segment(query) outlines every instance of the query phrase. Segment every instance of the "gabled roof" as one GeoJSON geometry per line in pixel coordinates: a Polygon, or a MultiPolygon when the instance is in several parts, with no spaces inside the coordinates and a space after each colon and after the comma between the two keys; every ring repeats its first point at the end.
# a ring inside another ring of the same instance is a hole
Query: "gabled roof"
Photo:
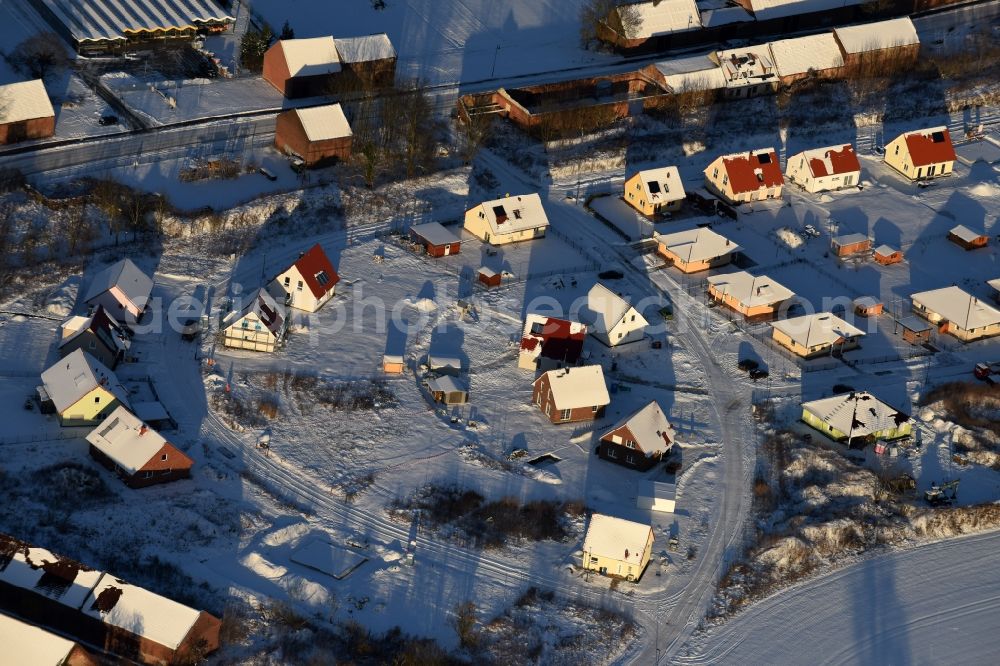
{"type": "Polygon", "coordinates": [[[223,328],[229,328],[250,314],[255,314],[268,331],[275,337],[279,337],[284,328],[285,321],[283,309],[264,288],[259,288],[245,301],[243,306],[240,310],[231,312],[226,316],[223,322],[223,328]]]}
{"type": "Polygon", "coordinates": [[[804,159],[809,169],[810,174],[815,178],[860,172],[860,163],[851,144],[843,144],[843,145],[812,149],[803,151],[789,158],[788,165],[799,159],[804,159]]]}
{"type": "Polygon", "coordinates": [[[73,609],[78,609],[102,574],[80,563],[54,554],[46,549],[33,546],[25,542],[5,534],[0,534],[0,555],[3,561],[9,559],[4,566],[0,568],[0,581],[44,596],[60,604],[73,609]]]}
{"type": "Polygon", "coordinates": [[[683,92],[725,88],[726,80],[722,70],[716,62],[710,58],[710,54],[667,60],[654,63],[655,69],[663,76],[665,85],[674,93],[683,92]]]}
{"type": "Polygon", "coordinates": [[[872,433],[895,429],[909,420],[909,416],[877,398],[867,391],[842,394],[805,403],[801,407],[829,426],[849,436],[862,437],[872,433]]]}
{"type": "Polygon", "coordinates": [[[728,176],[731,189],[737,194],[757,191],[762,188],[777,187],[783,185],[783,177],[777,155],[772,147],[736,154],[721,156],[722,166],[728,176]]]}
{"type": "Polygon", "coordinates": [[[450,375],[443,375],[438,377],[434,377],[427,380],[427,385],[430,391],[435,392],[451,393],[458,392],[468,392],[468,387],[464,381],[450,375]]]}
{"type": "Polygon", "coordinates": [[[594,513],[591,517],[583,547],[585,557],[593,554],[598,556],[640,565],[652,530],[649,525],[626,520],[620,518],[594,513]]]}
{"type": "Polygon", "coordinates": [[[887,257],[895,253],[901,251],[894,247],[884,244],[877,247],[873,251],[875,255],[887,257]]]}
{"type": "Polygon", "coordinates": [[[685,192],[677,166],[667,166],[653,169],[638,171],[638,175],[647,201],[651,203],[667,203],[685,199],[685,192]]]}
{"type": "Polygon", "coordinates": [[[543,377],[547,377],[554,405],[558,410],[609,405],[610,399],[601,365],[590,365],[548,371],[536,379],[534,383],[540,382],[543,377]]]}
{"type": "Polygon", "coordinates": [[[10,123],[54,116],[54,111],[41,78],[34,80],[15,83],[0,86],[0,124],[10,123]]]}
{"type": "MultiPolygon", "coordinates": [[[[625,26],[627,39],[641,39],[676,32],[696,29],[701,27],[700,12],[695,0],[648,0],[640,2],[636,2],[626,6],[633,7],[638,16],[638,24],[625,26]]],[[[615,10],[621,13],[621,6],[615,10]]]]}
{"type": "Polygon", "coordinates": [[[992,279],[987,281],[987,285],[996,291],[1000,292],[1000,278],[995,278],[997,279],[992,279]]]}
{"type": "Polygon", "coordinates": [[[687,263],[709,260],[739,251],[740,246],[721,235],[706,227],[661,235],[657,233],[654,237],[656,241],[664,246],[667,250],[687,263]]]}
{"type": "Polygon", "coordinates": [[[836,28],[833,32],[847,54],[854,54],[894,47],[916,45],[920,43],[914,24],[908,16],[879,22],[836,28]]]}
{"type": "Polygon", "coordinates": [[[384,32],[372,35],[346,38],[334,38],[335,46],[341,62],[348,63],[359,63],[396,58],[396,52],[388,36],[384,32]]]}
{"type": "MultiPolygon", "coordinates": [[[[144,467],[168,443],[165,438],[120,405],[100,424],[86,436],[87,441],[130,474],[134,474],[144,467]]],[[[179,456],[181,461],[191,462],[190,458],[172,446],[171,456],[179,456]]],[[[172,462],[171,467],[183,466],[172,462]]]]}
{"type": "Polygon", "coordinates": [[[864,242],[870,240],[866,234],[860,233],[848,233],[836,236],[831,239],[832,244],[840,246],[846,246],[864,242]]]}
{"type": "Polygon", "coordinates": [[[443,225],[437,222],[430,222],[422,224],[411,226],[411,232],[424,240],[428,243],[435,246],[446,245],[461,242],[461,237],[443,225]]]}
{"type": "Polygon", "coordinates": [[[771,326],[787,335],[795,342],[807,348],[822,345],[831,345],[843,339],[864,336],[865,332],[837,316],[830,313],[817,313],[773,322],[771,326]]]}
{"type": "Polygon", "coordinates": [[[75,316],[71,317],[61,325],[62,335],[58,347],[62,348],[85,332],[90,331],[112,352],[123,352],[128,350],[130,346],[130,340],[119,323],[107,312],[103,306],[98,305],[91,317],[75,316]]]}
{"type": "Polygon", "coordinates": [[[84,302],[89,303],[93,300],[109,290],[116,287],[123,292],[139,311],[144,310],[149,300],[153,285],[153,280],[139,269],[130,259],[124,258],[100,271],[92,280],[84,302]]]}
{"type": "Polygon", "coordinates": [[[510,196],[495,200],[484,202],[477,207],[489,224],[493,235],[500,235],[514,233],[526,230],[547,227],[549,223],[539,195],[535,193],[522,195],[510,196]]]}
{"type": "Polygon", "coordinates": [[[658,454],[666,453],[677,437],[673,427],[668,421],[662,409],[656,401],[652,401],[631,415],[621,421],[603,435],[602,439],[608,438],[616,430],[625,426],[631,432],[639,449],[648,457],[658,454]]]}
{"type": "MultiPolygon", "coordinates": [[[[626,315],[632,307],[628,301],[602,284],[597,283],[589,290],[587,300],[587,308],[596,316],[592,326],[599,333],[609,333],[626,315]]],[[[636,318],[645,325],[649,324],[636,309],[636,318]]]]}
{"type": "Polygon", "coordinates": [[[971,243],[986,235],[975,231],[963,225],[958,225],[949,230],[949,234],[953,235],[963,241],[971,243]]]}
{"type": "Polygon", "coordinates": [[[803,14],[826,11],[856,4],[862,4],[865,0],[751,0],[751,9],[757,20],[768,20],[803,14]]]}
{"type": "Polygon", "coordinates": [[[941,126],[932,128],[910,131],[901,135],[906,144],[913,165],[917,167],[953,161],[957,158],[947,127],[941,126]]]}
{"type": "Polygon", "coordinates": [[[58,413],[63,413],[91,391],[100,386],[110,392],[125,406],[129,405],[128,394],[113,372],[82,349],[77,349],[41,373],[41,380],[58,413]]]}
{"type": "Polygon", "coordinates": [[[334,104],[303,108],[297,108],[292,111],[298,118],[309,141],[321,141],[354,136],[352,130],[339,103],[334,104]]]}
{"type": "Polygon", "coordinates": [[[822,33],[814,35],[787,39],[770,42],[770,46],[777,72],[781,77],[806,73],[811,70],[818,71],[838,68],[844,66],[844,60],[837,42],[832,33],[822,33]]]}
{"type": "Polygon", "coordinates": [[[526,319],[520,346],[520,353],[530,355],[534,358],[541,357],[573,364],[579,360],[588,328],[580,323],[533,313],[529,313],[526,319]]]}
{"type": "Polygon", "coordinates": [[[340,60],[333,36],[325,36],[313,38],[280,40],[279,44],[291,77],[320,75],[341,72],[340,60]]]}
{"type": "Polygon", "coordinates": [[[72,641],[7,615],[0,614],[0,643],[3,647],[4,660],[11,664],[19,664],[35,666],[64,666],[70,654],[77,645],[72,641]]]}
{"type": "Polygon", "coordinates": [[[915,293],[911,297],[912,301],[927,310],[940,316],[964,330],[972,330],[993,325],[1000,324],[1000,311],[956,286],[952,286],[933,290],[915,293]]]}
{"type": "Polygon", "coordinates": [[[773,305],[789,299],[795,296],[793,292],[774,280],[766,276],[755,276],[745,271],[740,271],[734,273],[710,276],[707,281],[720,292],[736,300],[745,307],[754,307],[762,305],[773,305]]]}
{"type": "Polygon", "coordinates": [[[286,272],[294,266],[300,274],[315,298],[319,299],[334,289],[340,278],[322,247],[317,243],[308,250],[300,255],[292,265],[285,269],[282,273],[286,272]]]}

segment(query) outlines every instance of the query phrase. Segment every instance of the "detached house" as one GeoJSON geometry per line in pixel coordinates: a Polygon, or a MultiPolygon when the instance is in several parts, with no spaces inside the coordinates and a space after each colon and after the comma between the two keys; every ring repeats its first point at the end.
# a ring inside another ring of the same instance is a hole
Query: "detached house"
{"type": "Polygon", "coordinates": [[[676,434],[658,403],[653,401],[619,423],[601,437],[597,452],[601,458],[629,467],[644,471],[649,469],[660,462],[665,454],[669,452],[676,438],[676,434]]]}
{"type": "Polygon", "coordinates": [[[152,279],[145,274],[129,259],[125,258],[106,268],[94,276],[84,300],[87,305],[96,308],[99,304],[117,321],[129,324],[135,324],[140,320],[149,303],[153,284],[152,279]]]}
{"type": "Polygon", "coordinates": [[[740,250],[740,246],[721,235],[706,227],[668,234],[655,234],[654,238],[658,244],[658,253],[679,270],[684,273],[693,273],[719,267],[730,263],[735,253],[740,250]]]}
{"type": "Polygon", "coordinates": [[[80,348],[109,368],[113,370],[124,357],[131,344],[130,338],[124,328],[99,304],[91,316],[72,316],[60,326],[60,339],[58,346],[60,357],[64,358],[80,348]]]}
{"type": "Polygon", "coordinates": [[[465,215],[464,228],[482,240],[493,245],[498,245],[543,237],[549,225],[547,217],[538,193],[513,196],[508,196],[501,199],[485,202],[467,211],[465,215]]]}
{"type": "Polygon", "coordinates": [[[287,268],[276,276],[270,286],[270,291],[283,300],[285,306],[307,312],[317,312],[335,293],[335,287],[340,278],[320,244],[316,244],[302,254],[287,268]]]}
{"type": "Polygon", "coordinates": [[[593,286],[588,293],[587,306],[592,318],[590,332],[598,340],[610,347],[637,341],[643,339],[648,322],[626,299],[599,283],[593,286]]]}
{"type": "Polygon", "coordinates": [[[948,239],[961,247],[967,251],[988,246],[989,241],[989,237],[985,234],[977,232],[963,225],[957,225],[948,232],[948,239]]]}
{"type": "Polygon", "coordinates": [[[586,325],[576,322],[532,313],[527,315],[519,348],[518,367],[524,369],[545,371],[577,364],[581,356],[587,329],[586,325]]]}
{"type": "Polygon", "coordinates": [[[190,477],[193,461],[185,454],[168,442],[165,438],[123,407],[119,406],[99,425],[87,435],[91,455],[104,466],[118,475],[130,488],[138,488],[190,477]]]}
{"type": "Polygon", "coordinates": [[[37,388],[43,412],[50,410],[58,415],[61,425],[66,426],[89,425],[98,423],[119,406],[129,407],[128,393],[111,370],[81,349],[77,349],[41,373],[42,385],[37,388]]]}
{"type": "Polygon", "coordinates": [[[610,400],[602,367],[597,365],[550,370],[539,376],[533,383],[533,402],[554,424],[593,420],[601,417],[610,400]]]}
{"type": "Polygon", "coordinates": [[[339,90],[346,92],[391,86],[394,82],[397,54],[388,36],[384,32],[365,36],[342,38],[334,38],[334,43],[342,69],[339,78],[339,90]]]}
{"type": "Polygon", "coordinates": [[[729,203],[736,204],[752,201],[781,198],[783,177],[777,155],[772,147],[741,153],[717,157],[704,171],[706,185],[709,189],[729,203]]]}
{"type": "Polygon", "coordinates": [[[0,85],[0,145],[16,143],[20,141],[51,137],[55,132],[55,113],[42,80],[34,80],[0,85]]]}
{"type": "Polygon", "coordinates": [[[893,139],[885,148],[885,163],[912,181],[948,175],[952,173],[956,155],[948,129],[943,126],[906,132],[893,139]]]}
{"type": "Polygon", "coordinates": [[[623,21],[621,14],[622,6],[614,7],[606,18],[598,24],[597,36],[605,41],[626,49],[636,48],[650,40],[667,39],[674,33],[695,30],[701,27],[701,16],[695,0],[644,0],[637,2],[631,2],[626,5],[633,14],[635,19],[623,21]]]}
{"type": "Polygon", "coordinates": [[[626,202],[645,216],[650,217],[660,214],[679,210],[685,199],[685,192],[677,167],[671,166],[654,169],[639,171],[625,182],[623,197],[626,202]]]}
{"type": "Polygon", "coordinates": [[[861,166],[851,144],[839,145],[803,151],[787,158],[786,175],[789,181],[798,185],[808,192],[815,193],[857,186],[860,181],[861,166]]]}
{"type": "Polygon", "coordinates": [[[880,400],[867,391],[842,394],[802,404],[802,421],[836,441],[850,445],[858,440],[869,441],[880,439],[891,440],[911,436],[912,426],[908,415],[880,400]]]}
{"type": "Polygon", "coordinates": [[[768,44],[782,85],[789,85],[799,80],[812,76],[828,78],[839,76],[843,71],[844,59],[837,41],[831,32],[773,41],[768,44]]]}
{"type": "Polygon", "coordinates": [[[340,104],[327,105],[304,108],[291,109],[278,114],[275,126],[275,146],[281,153],[296,155],[302,159],[307,167],[320,166],[338,160],[344,161],[350,159],[352,148],[353,132],[340,104]]]}
{"type": "Polygon", "coordinates": [[[987,303],[955,286],[912,294],[911,300],[914,312],[936,325],[940,333],[948,333],[964,342],[968,342],[1000,334],[1000,311],[987,303]]]}
{"type": "Polygon", "coordinates": [[[288,323],[283,309],[266,290],[261,288],[251,293],[241,309],[230,312],[222,321],[224,345],[229,348],[268,352],[273,352],[281,344],[287,331],[288,323]]]}
{"type": "Polygon", "coordinates": [[[817,313],[773,322],[772,327],[772,338],[779,344],[798,356],[807,359],[822,355],[842,353],[859,347],[859,340],[865,333],[832,313],[817,313]]]}
{"type": "Polygon", "coordinates": [[[719,64],[725,83],[725,96],[735,99],[753,97],[775,92],[780,82],[770,49],[766,43],[751,46],[716,52],[711,57],[719,64]]]}
{"type": "Polygon", "coordinates": [[[583,547],[583,568],[603,575],[621,578],[631,581],[638,580],[648,565],[654,540],[652,528],[648,525],[596,513],[591,516],[583,547]]]}
{"type": "Polygon", "coordinates": [[[712,299],[749,319],[768,318],[774,316],[784,304],[795,297],[794,293],[776,281],[766,276],[755,276],[745,271],[708,277],[708,292],[712,299]]]}

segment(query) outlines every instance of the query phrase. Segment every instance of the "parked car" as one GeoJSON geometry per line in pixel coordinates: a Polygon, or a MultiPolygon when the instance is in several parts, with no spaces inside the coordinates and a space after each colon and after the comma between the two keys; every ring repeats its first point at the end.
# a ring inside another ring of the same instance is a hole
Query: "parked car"
{"type": "Polygon", "coordinates": [[[270,171],[264,167],[259,167],[258,172],[266,178],[271,181],[276,181],[278,177],[270,171]]]}
{"type": "Polygon", "coordinates": [[[852,386],[844,384],[835,384],[832,389],[833,393],[836,394],[851,393],[855,391],[855,390],[852,386]]]}
{"type": "Polygon", "coordinates": [[[746,372],[751,372],[759,368],[759,364],[755,359],[746,358],[739,360],[738,367],[741,371],[746,372]]]}
{"type": "Polygon", "coordinates": [[[99,118],[98,123],[101,126],[105,126],[116,125],[119,121],[118,117],[114,115],[109,114],[107,115],[103,115],[99,118]]]}
{"type": "Polygon", "coordinates": [[[190,318],[182,321],[180,331],[182,339],[189,341],[194,340],[200,332],[200,320],[196,318],[190,318]]]}
{"type": "Polygon", "coordinates": [[[749,371],[749,377],[755,382],[761,379],[765,379],[769,376],[769,372],[765,369],[757,368],[749,371]]]}
{"type": "Polygon", "coordinates": [[[820,235],[819,231],[811,224],[806,224],[803,229],[805,234],[811,237],[819,237],[820,235]]]}

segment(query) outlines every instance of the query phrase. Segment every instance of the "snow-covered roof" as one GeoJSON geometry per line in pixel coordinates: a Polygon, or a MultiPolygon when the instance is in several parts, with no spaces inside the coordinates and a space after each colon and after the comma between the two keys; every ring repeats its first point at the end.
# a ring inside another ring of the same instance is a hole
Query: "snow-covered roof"
{"type": "Polygon", "coordinates": [[[468,388],[465,383],[457,378],[450,375],[442,375],[442,376],[431,378],[427,380],[427,386],[433,392],[442,392],[446,393],[463,392],[467,392],[468,388]]]}
{"type": "Polygon", "coordinates": [[[329,36],[312,38],[280,40],[280,47],[291,77],[320,75],[341,72],[340,60],[334,38],[329,36]]]}
{"type": "Polygon", "coordinates": [[[772,322],[772,327],[784,333],[795,342],[807,348],[823,345],[831,345],[843,339],[864,336],[865,332],[831,313],[817,313],[772,322]]]}
{"type": "Polygon", "coordinates": [[[848,233],[833,237],[831,241],[834,245],[843,246],[851,245],[864,242],[869,240],[868,235],[861,233],[848,233]]]}
{"type": "Polygon", "coordinates": [[[638,175],[647,201],[651,203],[667,203],[685,199],[685,192],[678,169],[675,165],[639,171],[638,175]]]}
{"type": "Polygon", "coordinates": [[[242,308],[229,313],[223,320],[223,327],[227,329],[251,314],[255,314],[268,331],[276,337],[282,332],[285,322],[282,308],[264,288],[258,288],[246,301],[242,308]]]}
{"type": "Polygon", "coordinates": [[[656,401],[652,401],[621,421],[603,435],[602,439],[608,438],[615,430],[626,426],[631,433],[639,449],[648,457],[658,454],[666,453],[677,437],[674,429],[667,419],[662,409],[656,401]]]}
{"type": "Polygon", "coordinates": [[[493,236],[510,234],[532,229],[548,227],[549,223],[540,196],[536,193],[522,195],[510,196],[499,199],[484,202],[478,206],[479,212],[488,222],[493,236]]]}
{"type": "Polygon", "coordinates": [[[153,280],[139,269],[130,259],[125,258],[100,271],[92,280],[84,301],[88,303],[116,286],[134,306],[140,311],[144,310],[149,300],[153,285],[153,280]]]}
{"type": "Polygon", "coordinates": [[[0,581],[47,597],[67,607],[78,609],[92,589],[98,582],[102,574],[74,561],[58,556],[43,548],[34,547],[9,536],[0,534],[0,545],[5,553],[12,553],[9,563],[0,570],[0,581]],[[44,576],[51,579],[49,585],[40,585],[44,576]]]}
{"type": "Polygon", "coordinates": [[[861,296],[853,299],[853,305],[861,308],[868,309],[879,305],[880,301],[874,297],[870,296],[861,296]]]}
{"type": "Polygon", "coordinates": [[[637,494],[641,497],[674,500],[676,496],[676,483],[667,481],[645,480],[637,482],[637,494]]]}
{"type": "Polygon", "coordinates": [[[73,316],[66,320],[61,326],[60,348],[64,347],[85,332],[89,330],[111,350],[124,352],[130,348],[131,342],[118,322],[108,313],[104,307],[99,305],[91,316],[73,316]]]}
{"type": "Polygon", "coordinates": [[[96,618],[108,624],[145,638],[171,649],[176,649],[188,634],[200,615],[199,611],[140,587],[135,586],[105,573],[87,598],[80,610],[86,615],[96,618]]]}
{"type": "MultiPolygon", "coordinates": [[[[625,317],[632,307],[628,301],[602,284],[597,283],[588,291],[587,306],[591,313],[595,316],[592,325],[597,332],[607,334],[625,317]]],[[[635,310],[635,316],[645,325],[649,323],[635,310]]]]}
{"type": "Polygon", "coordinates": [[[87,441],[130,474],[134,474],[143,467],[168,443],[165,438],[123,407],[119,406],[100,424],[86,436],[87,441]]]}
{"type": "Polygon", "coordinates": [[[915,315],[908,315],[897,319],[898,323],[906,329],[915,332],[921,332],[930,330],[934,327],[926,320],[915,315]]]}
{"type": "Polygon", "coordinates": [[[921,43],[912,20],[908,16],[874,23],[836,28],[833,32],[847,54],[854,54],[901,46],[915,45],[921,43]]]}
{"type": "Polygon", "coordinates": [[[341,61],[347,63],[355,63],[368,62],[396,58],[396,52],[388,36],[383,33],[365,36],[342,38],[334,38],[335,46],[341,61]]]}
{"type": "Polygon", "coordinates": [[[34,80],[8,84],[0,86],[0,124],[11,123],[54,116],[54,111],[41,78],[34,80]]]}
{"type": "Polygon", "coordinates": [[[589,365],[548,371],[534,381],[539,382],[543,377],[547,377],[552,396],[553,402],[558,410],[597,406],[605,406],[611,403],[605,380],[602,367],[598,365],[589,365]]]}
{"type": "Polygon", "coordinates": [[[69,31],[74,39],[80,41],[125,40],[127,33],[171,29],[195,29],[205,22],[220,21],[232,22],[236,19],[223,10],[219,5],[211,0],[145,0],[138,2],[131,0],[40,0],[69,31]]]}
{"type": "Polygon", "coordinates": [[[1000,292],[1000,278],[995,278],[997,279],[992,279],[987,281],[987,285],[996,291],[1000,292]]]}
{"type": "Polygon", "coordinates": [[[762,82],[771,81],[777,79],[770,50],[767,44],[750,46],[716,52],[715,57],[719,62],[727,86],[734,87],[739,87],[758,84],[762,82]]]}
{"type": "Polygon", "coordinates": [[[665,85],[672,91],[676,93],[694,91],[719,89],[725,87],[726,81],[722,70],[717,63],[710,58],[708,54],[656,62],[654,66],[664,78],[665,85]]]}
{"type": "Polygon", "coordinates": [[[806,150],[789,157],[787,162],[790,166],[797,160],[805,160],[811,175],[816,178],[860,172],[860,164],[851,144],[843,144],[841,145],[831,146],[806,150]]]}
{"type": "Polygon", "coordinates": [[[0,613],[0,643],[3,647],[3,659],[6,663],[36,666],[63,666],[76,644],[72,641],[25,622],[0,613]]]}
{"type": "Polygon", "coordinates": [[[353,133],[340,104],[334,104],[303,108],[298,108],[293,111],[298,117],[309,141],[320,141],[347,137],[351,137],[353,133]]]}
{"type": "Polygon", "coordinates": [[[795,296],[794,292],[767,276],[755,276],[744,270],[729,274],[710,276],[707,281],[718,291],[736,300],[745,307],[754,307],[762,305],[772,305],[789,299],[795,296]]]}
{"type": "Polygon", "coordinates": [[[1000,324],[1000,311],[985,302],[956,286],[951,286],[913,294],[911,298],[914,304],[920,306],[927,311],[938,315],[964,330],[972,330],[993,325],[1000,324]]]}
{"type": "MultiPolygon", "coordinates": [[[[638,20],[637,25],[625,25],[627,39],[641,39],[676,32],[696,29],[701,27],[700,13],[695,0],[648,0],[623,6],[634,7],[638,20]]],[[[621,5],[617,11],[621,13],[621,5]]]]}
{"type": "Polygon", "coordinates": [[[885,257],[890,256],[895,253],[899,251],[899,250],[893,247],[885,244],[879,246],[874,249],[874,254],[885,257]]]}
{"type": "Polygon", "coordinates": [[[827,11],[857,4],[862,4],[866,0],[751,0],[751,9],[758,20],[768,20],[809,13],[827,11]]]}
{"type": "Polygon", "coordinates": [[[985,235],[983,233],[977,232],[964,225],[958,225],[949,230],[949,234],[953,235],[963,241],[971,243],[985,235]]]}
{"type": "Polygon", "coordinates": [[[462,366],[462,362],[460,358],[453,356],[429,353],[427,360],[428,367],[432,370],[461,370],[462,366]]]}
{"type": "Polygon", "coordinates": [[[591,517],[583,547],[585,557],[593,555],[640,565],[653,529],[648,525],[606,515],[594,513],[591,517]]]}
{"type": "Polygon", "coordinates": [[[526,317],[519,353],[529,355],[533,358],[541,357],[563,361],[567,363],[575,363],[579,359],[587,332],[587,328],[584,324],[530,312],[526,317]]]}
{"type": "Polygon", "coordinates": [[[461,242],[460,236],[438,222],[429,222],[422,224],[411,226],[411,232],[423,239],[431,245],[446,245],[461,242]]]}
{"type": "Polygon", "coordinates": [[[655,240],[662,245],[671,253],[677,256],[683,261],[687,263],[709,260],[736,252],[740,246],[721,235],[706,227],[702,227],[674,233],[654,236],[655,240]]]}
{"type": "Polygon", "coordinates": [[[82,349],[77,349],[42,372],[41,380],[58,413],[62,413],[71,407],[88,393],[99,386],[103,387],[114,395],[123,405],[128,406],[128,394],[113,372],[82,349]]]}
{"type": "Polygon", "coordinates": [[[869,434],[894,429],[909,420],[909,416],[880,400],[867,391],[842,394],[805,403],[801,407],[826,424],[843,433],[856,437],[863,437],[869,434]]]}
{"type": "Polygon", "coordinates": [[[838,68],[845,64],[838,44],[832,33],[821,33],[821,34],[792,38],[770,42],[770,46],[776,68],[781,77],[805,73],[811,70],[818,71],[838,68]]]}

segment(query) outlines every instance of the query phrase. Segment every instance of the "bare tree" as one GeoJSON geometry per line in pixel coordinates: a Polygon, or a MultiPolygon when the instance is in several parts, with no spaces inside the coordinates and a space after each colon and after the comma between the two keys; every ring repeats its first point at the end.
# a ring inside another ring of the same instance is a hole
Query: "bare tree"
{"type": "Polygon", "coordinates": [[[6,54],[5,58],[11,67],[25,75],[35,79],[45,79],[60,73],[68,68],[71,61],[65,45],[59,36],[51,32],[43,32],[32,36],[24,40],[14,47],[10,53],[6,54]]]}
{"type": "Polygon", "coordinates": [[[614,0],[588,0],[581,8],[580,15],[580,43],[583,48],[588,49],[593,45],[600,42],[602,28],[608,30],[618,35],[619,39],[627,39],[636,34],[642,23],[641,15],[635,4],[624,4],[620,5],[614,0]]]}

